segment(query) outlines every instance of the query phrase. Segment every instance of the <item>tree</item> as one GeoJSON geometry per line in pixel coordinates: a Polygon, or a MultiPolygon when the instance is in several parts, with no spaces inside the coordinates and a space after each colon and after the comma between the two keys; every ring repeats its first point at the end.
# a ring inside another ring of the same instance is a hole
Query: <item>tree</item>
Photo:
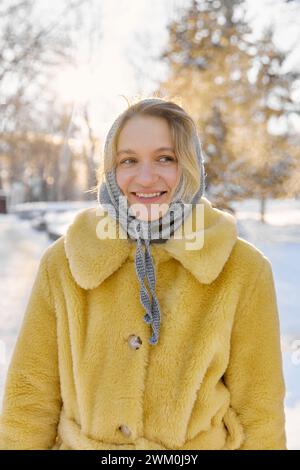
{"type": "Polygon", "coordinates": [[[83,0],[73,0],[65,1],[63,10],[52,20],[45,24],[36,17],[37,4],[32,0],[14,0],[12,1],[2,1],[0,7],[0,88],[2,92],[2,96],[5,100],[5,107],[2,107],[2,118],[5,122],[4,129],[11,131],[14,124],[14,116],[19,112],[21,105],[27,108],[32,105],[33,100],[38,96],[40,100],[45,96],[44,88],[48,78],[47,72],[50,68],[57,67],[66,62],[71,63],[72,59],[74,46],[71,35],[72,30],[76,24],[76,16],[79,6],[83,4],[83,0]]]}
{"type": "Polygon", "coordinates": [[[17,182],[22,183],[27,188],[26,193],[27,201],[33,198],[56,199],[78,196],[76,168],[82,158],[78,153],[78,145],[71,144],[78,129],[72,122],[72,113],[68,107],[57,100],[52,91],[47,85],[51,74],[55,76],[55,72],[62,66],[74,64],[74,58],[81,27],[80,20],[81,7],[88,3],[88,0],[64,0],[60,5],[60,10],[50,19],[37,16],[38,4],[32,0],[1,1],[0,9],[0,87],[2,91],[0,141],[0,188],[4,177],[8,187],[17,182]]]}
{"type": "MultiPolygon", "coordinates": [[[[271,166],[275,168],[279,160],[284,160],[288,154],[292,154],[284,144],[288,134],[273,136],[270,131],[272,121],[284,118],[296,107],[291,98],[291,87],[297,77],[295,73],[283,73],[284,57],[276,48],[270,31],[260,40],[254,40],[249,26],[244,20],[244,2],[240,0],[236,1],[221,0],[216,2],[208,0],[199,2],[194,0],[181,16],[169,24],[169,41],[162,56],[169,66],[169,77],[159,84],[159,92],[163,95],[180,97],[186,108],[195,119],[203,145],[207,178],[206,189],[212,200],[226,206],[231,200],[258,194],[259,176],[254,185],[249,177],[249,171],[254,168],[257,175],[267,159],[271,161],[271,166]],[[273,152],[267,151],[272,147],[273,152]]],[[[285,171],[285,178],[290,178],[290,171],[285,171]]],[[[274,197],[278,192],[275,187],[273,193],[269,191],[274,197]]]]}

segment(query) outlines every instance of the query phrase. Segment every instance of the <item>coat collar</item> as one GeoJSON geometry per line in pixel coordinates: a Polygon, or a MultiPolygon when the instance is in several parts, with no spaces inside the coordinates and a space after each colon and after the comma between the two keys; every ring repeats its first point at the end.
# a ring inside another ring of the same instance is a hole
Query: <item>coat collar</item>
{"type": "MultiPolygon", "coordinates": [[[[207,284],[213,282],[219,275],[228,259],[238,237],[236,218],[228,212],[213,207],[211,203],[206,197],[202,196],[190,215],[186,220],[187,226],[184,232],[184,238],[179,238],[181,227],[175,232],[174,236],[165,243],[151,245],[151,252],[156,264],[171,257],[179,261],[199,282],[207,284]],[[190,238],[192,233],[197,233],[197,239],[190,238]]],[[[133,259],[136,242],[120,236],[114,239],[108,239],[99,238],[99,223],[103,218],[96,207],[83,210],[77,214],[73,222],[68,228],[64,240],[65,250],[71,272],[76,282],[84,289],[91,289],[96,287],[112,274],[129,258],[133,259]]],[[[120,234],[125,235],[123,231],[111,216],[106,216],[106,230],[120,230],[120,234]]]]}

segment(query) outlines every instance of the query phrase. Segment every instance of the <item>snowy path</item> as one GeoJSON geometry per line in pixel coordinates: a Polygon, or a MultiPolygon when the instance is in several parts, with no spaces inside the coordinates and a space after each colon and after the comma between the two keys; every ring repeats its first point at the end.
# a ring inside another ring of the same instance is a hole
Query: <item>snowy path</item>
{"type": "Polygon", "coordinates": [[[7,369],[21,323],[42,252],[50,243],[45,233],[37,232],[31,229],[28,221],[21,220],[14,215],[1,215],[0,216],[0,328],[0,400],[2,401],[4,383],[7,369]]]}

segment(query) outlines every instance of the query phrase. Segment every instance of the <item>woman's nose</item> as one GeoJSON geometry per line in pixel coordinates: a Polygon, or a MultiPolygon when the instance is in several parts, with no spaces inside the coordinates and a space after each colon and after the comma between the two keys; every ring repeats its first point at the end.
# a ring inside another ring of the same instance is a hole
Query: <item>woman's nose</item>
{"type": "Polygon", "coordinates": [[[139,166],[135,179],[136,183],[140,184],[142,186],[146,186],[146,185],[150,186],[158,180],[158,176],[156,171],[155,170],[152,165],[151,165],[146,164],[139,166]]]}

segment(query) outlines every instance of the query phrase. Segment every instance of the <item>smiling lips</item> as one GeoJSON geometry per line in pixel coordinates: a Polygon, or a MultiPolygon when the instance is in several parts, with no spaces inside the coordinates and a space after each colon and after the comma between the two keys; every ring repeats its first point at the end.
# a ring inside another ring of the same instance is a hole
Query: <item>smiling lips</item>
{"type": "Polygon", "coordinates": [[[144,201],[151,202],[155,202],[159,200],[167,191],[162,191],[158,192],[153,192],[149,193],[139,192],[132,192],[132,193],[137,200],[141,202],[146,202],[144,201]]]}

